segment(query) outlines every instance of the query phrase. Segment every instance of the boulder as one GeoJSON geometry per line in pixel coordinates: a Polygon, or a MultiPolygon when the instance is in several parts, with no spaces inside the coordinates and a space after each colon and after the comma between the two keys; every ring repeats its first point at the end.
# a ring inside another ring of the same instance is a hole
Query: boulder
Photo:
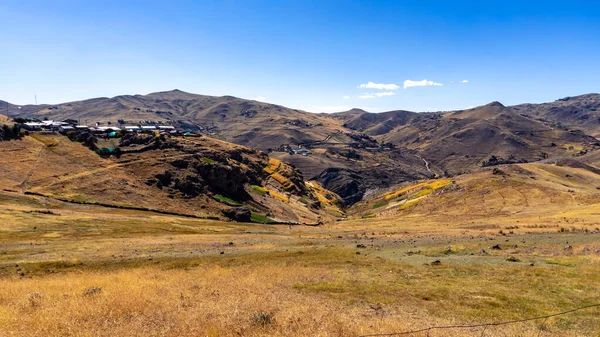
{"type": "Polygon", "coordinates": [[[251,212],[248,208],[244,207],[237,207],[233,208],[225,209],[222,211],[225,216],[234,221],[241,222],[251,222],[251,212]]]}

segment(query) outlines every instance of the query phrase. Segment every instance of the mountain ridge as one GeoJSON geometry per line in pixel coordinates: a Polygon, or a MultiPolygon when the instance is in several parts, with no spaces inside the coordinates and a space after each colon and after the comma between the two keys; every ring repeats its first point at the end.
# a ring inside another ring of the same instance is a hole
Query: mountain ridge
{"type": "Polygon", "coordinates": [[[326,187],[336,192],[349,203],[356,202],[369,190],[408,181],[470,172],[484,165],[508,162],[529,162],[547,159],[578,156],[597,151],[600,145],[596,136],[600,136],[600,94],[589,94],[560,99],[550,103],[506,106],[497,101],[469,109],[441,112],[416,112],[401,110],[372,113],[358,108],[331,114],[307,112],[278,105],[230,96],[211,96],[194,94],[177,89],[141,95],[122,95],[109,98],[96,98],[53,105],[23,106],[8,105],[11,115],[55,119],[73,119],[88,123],[172,124],[181,129],[205,134],[219,139],[264,151],[276,158],[293,164],[308,178],[321,179],[326,187]],[[309,154],[302,155],[292,154],[299,148],[307,149],[309,154]]]}

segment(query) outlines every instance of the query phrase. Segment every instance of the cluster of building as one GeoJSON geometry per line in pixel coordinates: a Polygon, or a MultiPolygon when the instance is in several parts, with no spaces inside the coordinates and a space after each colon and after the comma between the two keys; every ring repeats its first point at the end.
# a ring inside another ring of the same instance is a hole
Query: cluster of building
{"type": "Polygon", "coordinates": [[[168,125],[148,126],[129,125],[121,126],[99,126],[98,122],[95,126],[79,125],[77,121],[71,120],[66,120],[61,122],[55,121],[47,120],[36,122],[37,121],[26,122],[21,124],[24,129],[31,131],[51,131],[64,133],[77,130],[86,131],[94,133],[106,133],[122,131],[129,132],[153,132],[158,131],[161,133],[177,133],[177,129],[173,126],[168,125]]]}

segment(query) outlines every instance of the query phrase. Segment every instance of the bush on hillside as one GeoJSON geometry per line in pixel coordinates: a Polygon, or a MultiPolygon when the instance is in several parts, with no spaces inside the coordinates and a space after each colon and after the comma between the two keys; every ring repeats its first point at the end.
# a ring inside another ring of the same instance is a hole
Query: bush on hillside
{"type": "Polygon", "coordinates": [[[12,127],[8,125],[3,125],[0,129],[0,141],[7,141],[15,139],[19,139],[22,137],[21,126],[15,123],[12,127]]]}

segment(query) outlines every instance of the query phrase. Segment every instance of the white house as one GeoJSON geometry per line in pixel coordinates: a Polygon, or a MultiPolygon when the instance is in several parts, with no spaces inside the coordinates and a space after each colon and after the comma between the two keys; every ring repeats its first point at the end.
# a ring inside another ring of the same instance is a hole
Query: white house
{"type": "Polygon", "coordinates": [[[138,126],[124,126],[125,130],[128,132],[135,132],[142,131],[142,129],[138,126]]]}
{"type": "Polygon", "coordinates": [[[143,126],[141,127],[142,131],[152,131],[156,130],[156,127],[154,126],[143,126]]]}
{"type": "Polygon", "coordinates": [[[24,129],[31,131],[38,131],[42,129],[43,124],[39,123],[29,122],[30,123],[26,123],[22,124],[24,129]]]}

